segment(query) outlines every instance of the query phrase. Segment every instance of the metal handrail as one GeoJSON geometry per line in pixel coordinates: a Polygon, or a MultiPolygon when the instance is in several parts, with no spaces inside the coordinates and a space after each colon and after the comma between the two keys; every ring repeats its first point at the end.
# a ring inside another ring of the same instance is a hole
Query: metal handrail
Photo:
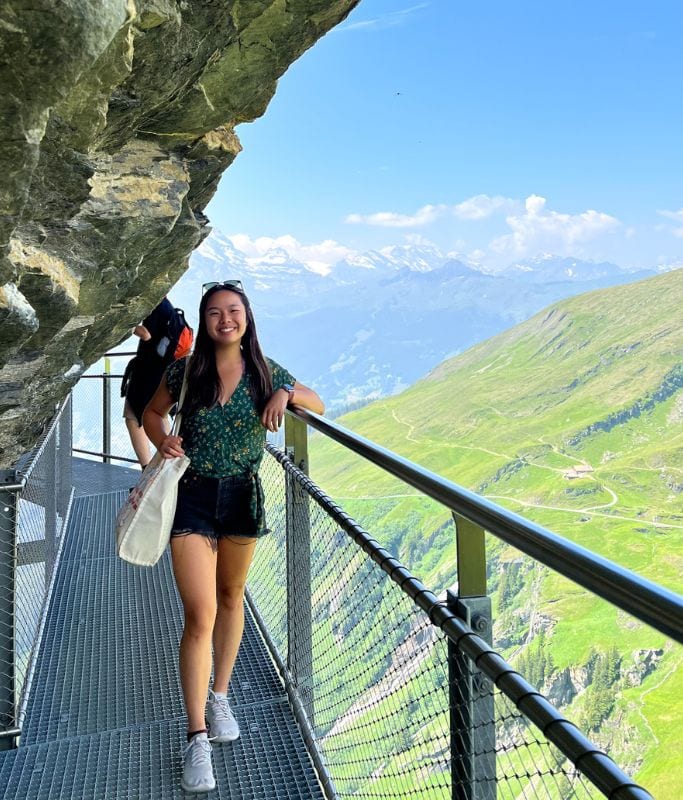
{"type": "MultiPolygon", "coordinates": [[[[268,443],[265,448],[335,522],[341,527],[428,617],[432,624],[440,629],[504,695],[510,699],[525,717],[534,723],[548,740],[554,744],[609,800],[652,800],[650,793],[627,776],[607,754],[598,748],[569,720],[565,717],[535,688],[530,684],[483,639],[440,601],[438,597],[362,528],[293,463],[287,454],[268,443]]],[[[275,646],[269,638],[267,642],[271,649],[275,646]]]]}
{"type": "Polygon", "coordinates": [[[86,375],[82,375],[79,380],[89,379],[100,380],[105,380],[118,379],[123,378],[123,374],[107,373],[97,373],[99,374],[86,375]]]}
{"type": "Polygon", "coordinates": [[[312,412],[296,407],[287,411],[312,427],[410,485],[519,550],[675,640],[683,644],[683,597],[656,584],[498,505],[395,453],[312,412]]]}
{"type": "Polygon", "coordinates": [[[139,463],[137,459],[129,457],[116,455],[110,452],[101,452],[88,450],[75,447],[71,449],[73,453],[77,453],[101,457],[106,460],[110,460],[121,461],[137,465],[139,463]]]}

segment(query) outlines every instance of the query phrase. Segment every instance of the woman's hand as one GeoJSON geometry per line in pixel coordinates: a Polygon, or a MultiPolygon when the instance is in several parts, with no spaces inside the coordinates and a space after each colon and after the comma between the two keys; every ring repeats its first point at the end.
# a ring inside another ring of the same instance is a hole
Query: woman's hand
{"type": "Polygon", "coordinates": [[[181,457],[185,455],[185,453],[182,447],[182,437],[170,435],[167,435],[160,444],[158,448],[163,457],[168,459],[176,457],[181,457]]]}
{"type": "Polygon", "coordinates": [[[274,392],[268,401],[261,416],[261,422],[268,431],[272,432],[276,432],[282,423],[287,405],[289,400],[289,393],[286,389],[280,388],[274,392]]]}

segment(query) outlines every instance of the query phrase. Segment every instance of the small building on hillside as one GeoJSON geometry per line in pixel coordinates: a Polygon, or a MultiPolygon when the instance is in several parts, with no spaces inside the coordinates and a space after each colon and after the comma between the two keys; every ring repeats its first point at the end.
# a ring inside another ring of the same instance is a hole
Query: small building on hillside
{"type": "Polygon", "coordinates": [[[569,480],[584,477],[590,473],[591,473],[595,470],[590,465],[584,464],[580,464],[568,469],[563,472],[563,477],[569,480]]]}

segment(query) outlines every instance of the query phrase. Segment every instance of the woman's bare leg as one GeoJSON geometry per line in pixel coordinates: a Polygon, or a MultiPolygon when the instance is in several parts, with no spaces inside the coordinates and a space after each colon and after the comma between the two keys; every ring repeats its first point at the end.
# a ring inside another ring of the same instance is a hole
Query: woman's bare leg
{"type": "Polygon", "coordinates": [[[216,576],[217,605],[218,607],[213,637],[214,653],[214,691],[226,694],[236,659],[244,628],[244,593],[247,575],[255,551],[256,540],[238,537],[230,537],[219,540],[216,576]]]}
{"type": "Polygon", "coordinates": [[[175,578],[184,608],[184,627],[180,646],[179,663],[181,683],[188,720],[188,732],[205,728],[205,709],[211,670],[211,644],[216,615],[216,565],[217,555],[214,551],[210,540],[199,534],[189,534],[171,538],[171,549],[175,578]]]}

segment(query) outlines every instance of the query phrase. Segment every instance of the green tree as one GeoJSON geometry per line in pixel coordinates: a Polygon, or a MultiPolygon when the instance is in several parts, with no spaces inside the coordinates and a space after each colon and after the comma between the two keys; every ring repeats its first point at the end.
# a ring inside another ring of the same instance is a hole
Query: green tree
{"type": "Polygon", "coordinates": [[[586,695],[586,707],[584,715],[585,726],[592,730],[598,729],[611,711],[614,705],[620,674],[620,655],[614,646],[608,652],[593,654],[591,658],[592,668],[592,681],[586,695]]]}

